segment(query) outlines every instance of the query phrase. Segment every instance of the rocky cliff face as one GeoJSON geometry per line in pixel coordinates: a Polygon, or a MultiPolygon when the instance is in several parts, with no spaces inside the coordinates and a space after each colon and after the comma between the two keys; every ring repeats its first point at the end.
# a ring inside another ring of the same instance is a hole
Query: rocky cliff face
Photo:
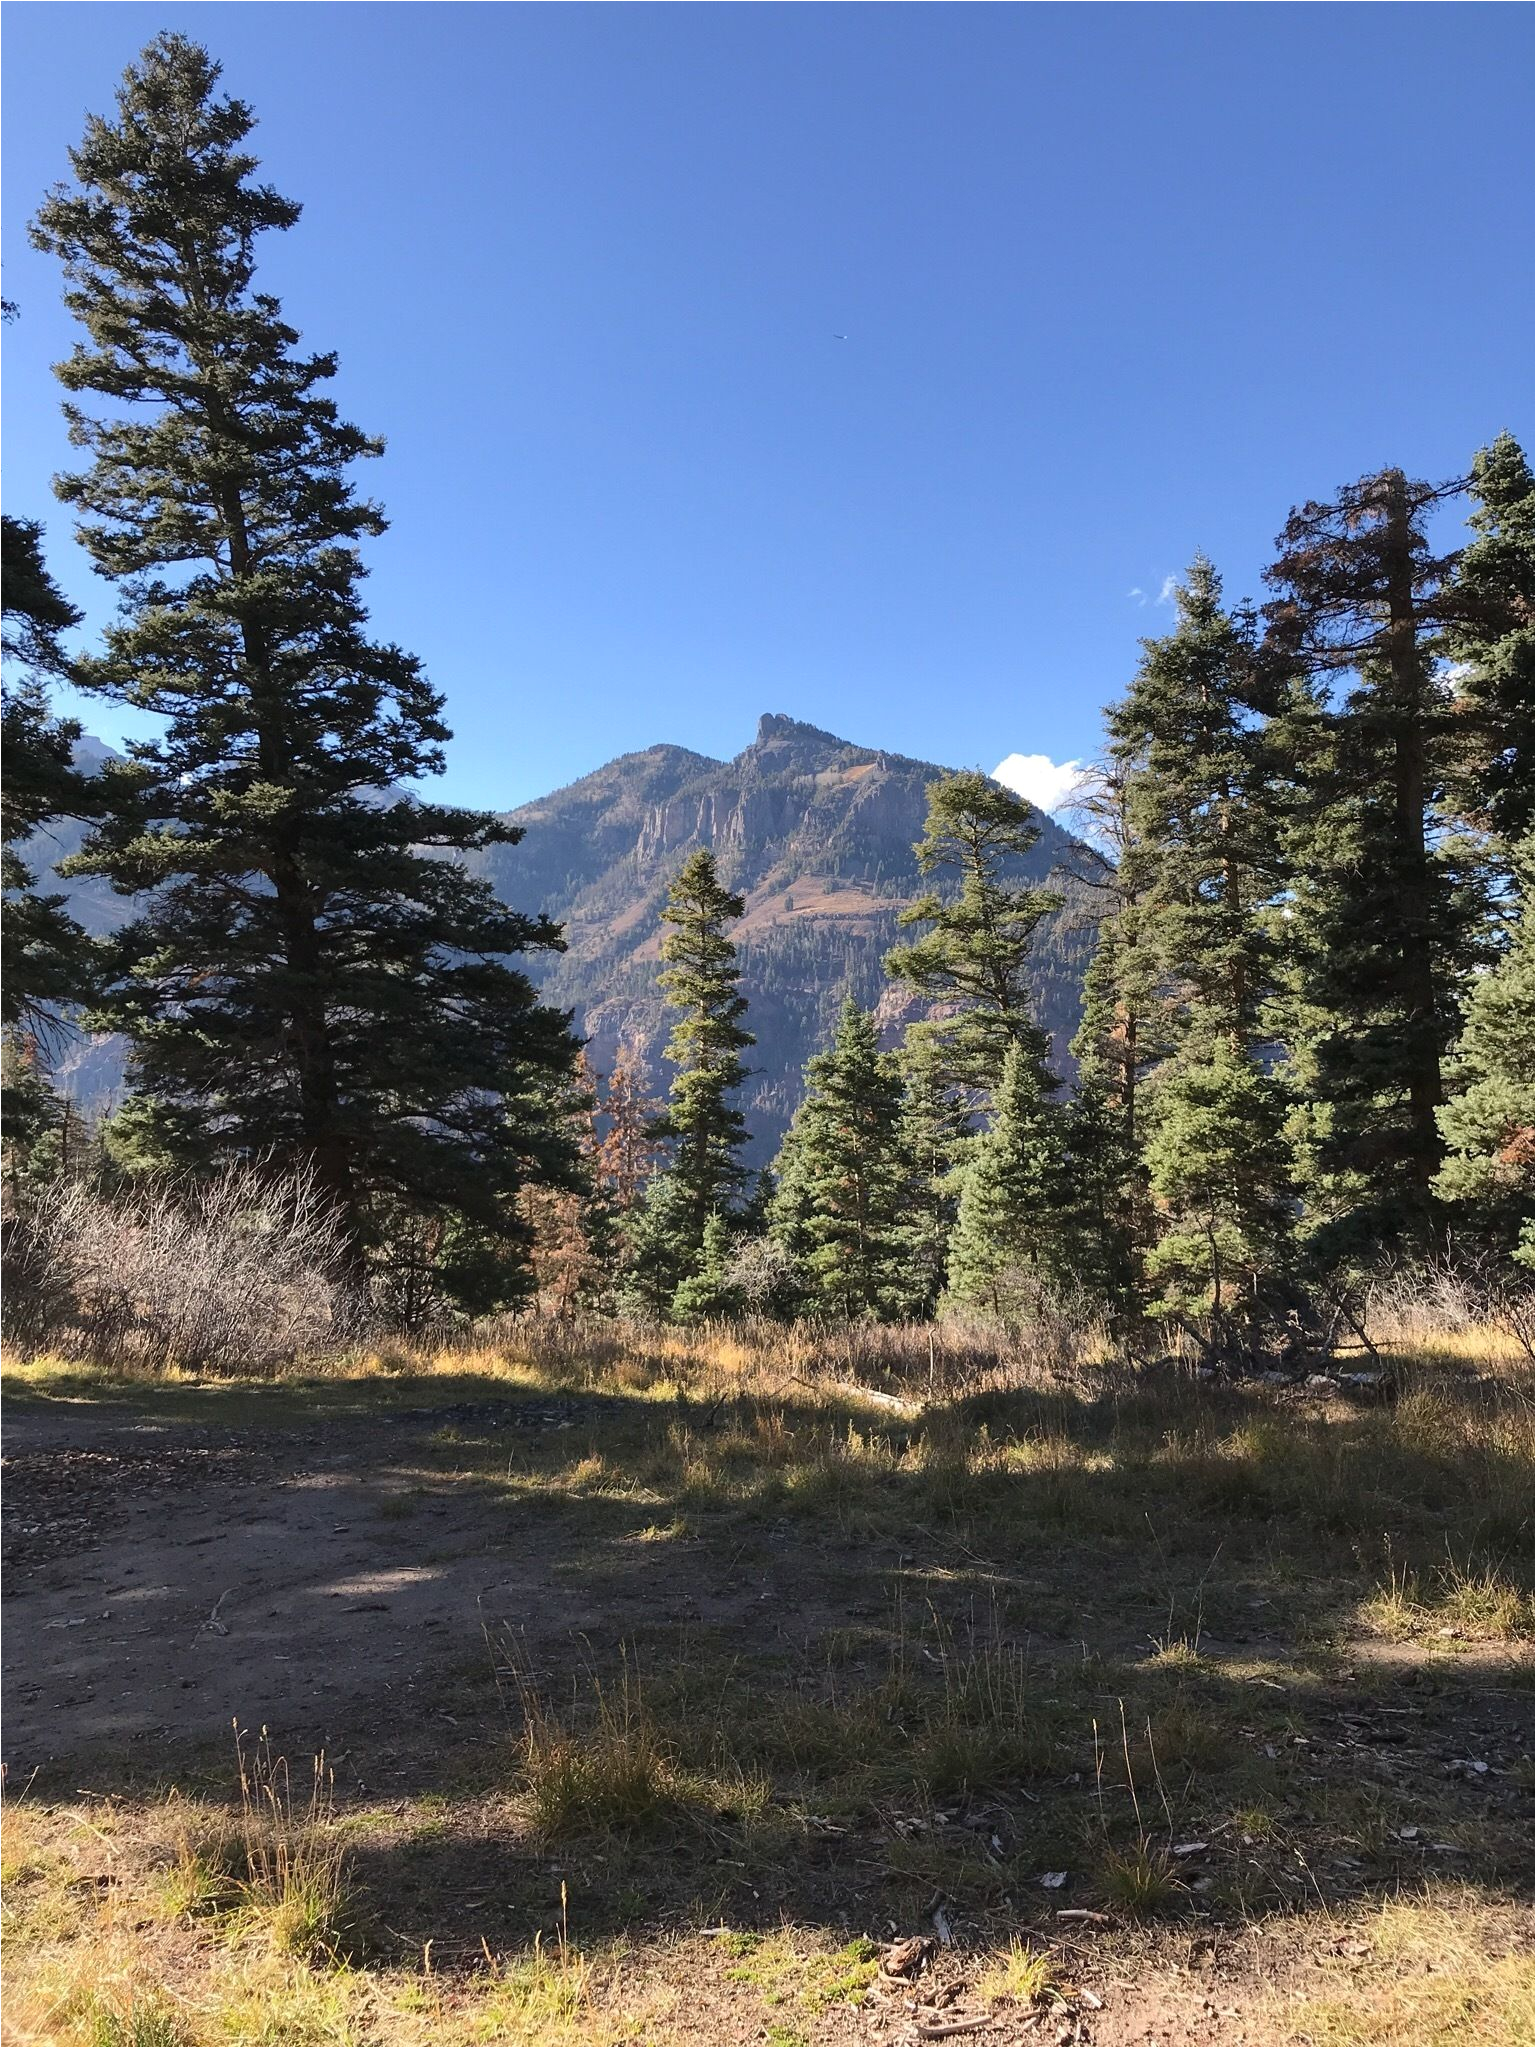
{"type": "MultiPolygon", "coordinates": [[[[668,1079],[662,1052],[670,1022],[655,985],[667,885],[690,850],[711,847],[727,883],[747,899],[737,935],[756,1046],[745,1101],[757,1161],[770,1157],[798,1100],[804,1061],[824,1043],[846,990],[877,1010],[891,1043],[916,1009],[884,981],[882,957],[899,936],[897,916],[921,887],[912,848],[924,825],[927,786],[943,768],[856,745],[780,714],[763,716],[753,743],[729,763],[664,746],[622,757],[562,791],[507,815],[527,832],[522,845],[490,850],[477,865],[518,908],[543,910],[566,925],[567,954],[538,966],[547,998],[573,1010],[595,1065],[606,1070],[622,1045],[643,1059],[658,1090],[668,1079]]],[[[1021,870],[1037,881],[1053,874],[1069,900],[1042,930],[1036,952],[1036,1013],[1052,1037],[1058,1071],[1066,1073],[1092,937],[1075,874],[1093,866],[1094,855],[1044,816],[1040,840],[1021,870]]]]}

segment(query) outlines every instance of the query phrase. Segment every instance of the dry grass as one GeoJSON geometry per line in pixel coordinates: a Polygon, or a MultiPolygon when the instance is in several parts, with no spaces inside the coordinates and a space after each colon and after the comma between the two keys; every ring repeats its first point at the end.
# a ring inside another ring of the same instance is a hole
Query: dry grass
{"type": "Polygon", "coordinates": [[[1368,1954],[1362,1964],[1334,1964],[1324,1973],[1336,1981],[1308,1991],[1275,2012],[1289,2039],[1317,2048],[1377,2048],[1377,2044],[1434,2044],[1434,2048],[1527,2048],[1533,2038],[1533,1968],[1529,1945],[1511,1946],[1475,1895],[1443,1895],[1389,1901],[1358,1932],[1368,1954]]]}
{"type": "Polygon", "coordinates": [[[990,2002],[1008,2001],[1028,2008],[1044,1999],[1057,1981],[1057,1966],[1048,1950],[1031,1946],[1014,1937],[994,1961],[984,1966],[977,1982],[978,1995],[990,2002]]]}

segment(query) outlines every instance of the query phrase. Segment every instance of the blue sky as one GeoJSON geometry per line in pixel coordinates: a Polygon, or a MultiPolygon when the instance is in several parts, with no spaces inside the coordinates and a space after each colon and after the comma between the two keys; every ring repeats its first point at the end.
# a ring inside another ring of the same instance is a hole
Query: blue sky
{"type": "MultiPolygon", "coordinates": [[[[1168,614],[1158,594],[1199,546],[1249,595],[1291,504],[1388,462],[1441,479],[1505,425],[1530,444],[1529,9],[1508,4],[963,6],[69,5],[10,0],[4,15],[4,291],[23,311],[5,339],[6,509],[47,518],[54,571],[98,624],[113,602],[76,550],[48,479],[71,461],[48,366],[69,344],[54,264],[26,247],[25,219],[138,46],[164,26],[207,40],[255,111],[266,175],[306,207],[296,230],[267,240],[262,278],[314,344],[340,350],[342,407],[390,446],[362,475],[393,523],[369,554],[375,626],[425,657],[456,728],[445,794],[508,806],[662,738],[724,756],[747,744],[761,710],[787,711],[859,741],[961,766],[1092,754],[1100,713],[1168,614]]],[[[97,702],[84,715],[111,740],[130,728],[97,702]]]]}

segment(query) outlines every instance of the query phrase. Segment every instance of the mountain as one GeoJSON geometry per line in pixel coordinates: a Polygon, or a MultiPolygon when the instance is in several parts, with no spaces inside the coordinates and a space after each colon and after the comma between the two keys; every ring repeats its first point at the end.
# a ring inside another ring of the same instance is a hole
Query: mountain
{"type": "MultiPolygon", "coordinates": [[[[945,768],[857,745],[783,715],[764,715],[752,744],[728,763],[666,745],[623,756],[562,790],[504,815],[527,835],[517,847],[488,849],[474,866],[518,909],[541,909],[565,925],[567,952],[536,965],[546,998],[575,1012],[595,1066],[608,1070],[621,1044],[643,1058],[658,1088],[667,1078],[662,1049],[671,1024],[656,984],[666,887],[690,851],[711,846],[727,884],[746,898],[746,913],[735,930],[756,1046],[747,1059],[754,1071],[744,1094],[755,1162],[770,1158],[799,1099],[803,1063],[826,1043],[845,992],[876,1008],[889,1043],[923,1006],[885,982],[882,957],[897,940],[899,911],[924,889],[912,849],[924,826],[927,787],[945,768]]],[[[1042,813],[1039,840],[1018,871],[1038,882],[1052,876],[1067,900],[1038,933],[1032,973],[1036,1018],[1051,1035],[1056,1070],[1067,1074],[1093,935],[1082,876],[1101,865],[1088,848],[1042,813]]]]}
{"type": "MultiPolygon", "coordinates": [[[[525,831],[521,843],[472,856],[471,865],[516,909],[544,912],[565,926],[567,951],[526,961],[549,1001],[573,1011],[595,1067],[606,1072],[621,1045],[639,1057],[659,1093],[668,1077],[662,1050],[671,1024],[656,984],[666,887],[690,851],[711,846],[727,884],[746,898],[746,913],[735,930],[755,1044],[744,1098],[755,1164],[770,1159],[798,1101],[805,1060],[826,1043],[846,990],[876,1009],[888,1043],[924,1006],[885,982],[882,957],[898,938],[898,914],[923,888],[912,849],[924,826],[927,786],[947,771],[941,766],[859,746],[785,716],[768,714],[750,746],[728,763],[667,744],[619,757],[568,787],[502,815],[525,831]]],[[[1042,813],[1039,839],[1018,873],[1059,887],[1066,901],[1040,928],[1032,960],[1035,1015],[1051,1037],[1056,1071],[1067,1076],[1093,934],[1083,879],[1101,865],[1096,854],[1042,813]]],[[[54,1072],[84,1107],[103,1108],[122,1087],[120,1043],[77,1036],[60,1048],[54,1072]]],[[[99,881],[60,883],[80,921],[99,933],[121,921],[129,906],[99,881]]],[[[65,822],[39,835],[23,852],[39,873],[78,845],[82,829],[65,822]]],[[[89,761],[110,756],[97,742],[86,742],[89,761]]]]}

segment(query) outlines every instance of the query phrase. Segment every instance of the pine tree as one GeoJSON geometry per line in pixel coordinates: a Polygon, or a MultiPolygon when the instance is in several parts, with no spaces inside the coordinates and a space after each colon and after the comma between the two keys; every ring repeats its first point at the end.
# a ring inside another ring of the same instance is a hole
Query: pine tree
{"type": "Polygon", "coordinates": [[[620,1228],[625,1253],[619,1287],[619,1308],[624,1315],[646,1321],[664,1321],[671,1313],[680,1287],[696,1271],[702,1250],[702,1232],[694,1242],[696,1219],[691,1193],[681,1175],[668,1168],[651,1176],[638,1203],[624,1215],[620,1228]]]}
{"type": "MultiPolygon", "coordinates": [[[[1259,718],[1270,698],[1250,621],[1223,610],[1219,576],[1198,556],[1176,596],[1177,621],[1169,635],[1144,642],[1144,658],[1126,695],[1108,714],[1113,756],[1122,773],[1142,888],[1136,923],[1143,970],[1150,963],[1157,983],[1148,1010],[1152,1041],[1164,1055],[1138,1108],[1137,1144],[1144,1149],[1157,1214],[1145,1272],[1165,1285],[1163,1306],[1189,1319],[1201,1307],[1221,1343],[1249,1339],[1232,1319],[1230,1272],[1235,1260],[1246,1276],[1248,1309],[1277,1307],[1282,1291],[1271,1285],[1289,1265],[1290,1162],[1284,1135],[1286,1101],[1266,1075],[1280,972],[1272,908],[1281,890],[1280,817],[1273,797],[1268,735],[1259,718]]],[[[1089,1088],[1108,1079],[1094,1048],[1088,1069],[1089,1088]]]]}
{"type": "Polygon", "coordinates": [[[1536,975],[1536,911],[1527,861],[1510,944],[1497,964],[1474,983],[1463,1032],[1454,1050],[1451,1072],[1456,1088],[1438,1116],[1449,1154],[1436,1181],[1436,1191],[1449,1205],[1460,1235],[1532,1261],[1531,1188],[1536,1155],[1532,1102],[1536,1078],[1531,1015],[1533,979],[1536,975]]]}
{"type": "Polygon", "coordinates": [[[665,969],[659,978],[671,1004],[682,1013],[668,1040],[665,1054],[676,1070],[665,1115],[655,1126],[656,1134],[672,1140],[671,1172],[685,1192],[686,1252],[691,1256],[702,1248],[706,1223],[738,1194],[748,1176],[737,1155],[746,1138],[745,1118],[727,1098],[747,1076],[740,1054],[754,1041],[741,1022],[748,1007],[738,988],[740,971],[726,925],[743,915],[743,899],[722,887],[712,853],[702,848],[689,857],[670,888],[662,920],[671,927],[661,943],[665,969]]]}
{"type": "Polygon", "coordinates": [[[1292,877],[1288,934],[1295,953],[1296,1009],[1287,1031],[1293,1087],[1308,1105],[1321,1203],[1334,1211],[1313,1241],[1319,1257],[1353,1256],[1385,1241],[1425,1247],[1437,1234],[1441,1214],[1433,1190],[1444,1150],[1439,1128],[1444,1058],[1458,1028],[1458,992],[1472,956],[1481,900],[1456,843],[1439,832],[1455,752],[1450,692],[1438,663],[1441,630],[1457,609],[1446,586],[1452,562],[1431,554],[1424,530],[1429,513],[1446,493],[1388,469],[1292,514],[1267,579],[1278,594],[1267,608],[1266,664],[1285,695],[1272,729],[1277,754],[1291,763],[1293,806],[1286,851],[1292,877]]]}
{"type": "Polygon", "coordinates": [[[92,944],[58,893],[39,894],[33,873],[17,849],[28,836],[52,817],[88,817],[94,808],[88,780],[72,767],[73,747],[80,734],[79,723],[50,716],[46,682],[69,677],[72,668],[59,635],[80,622],[81,614],[61,594],[42,559],[42,526],[6,515],[0,521],[0,597],[3,601],[3,657],[8,670],[0,699],[0,744],[5,762],[0,792],[0,880],[4,894],[4,918],[0,925],[0,1020],[12,1025],[25,1019],[35,1030],[49,1006],[79,1001],[89,992],[94,956],[92,944]]]}
{"type": "Polygon", "coordinates": [[[903,1089],[897,1147],[906,1175],[906,1192],[898,1234],[901,1247],[904,1306],[907,1313],[922,1320],[932,1316],[946,1287],[950,1247],[958,1209],[960,1172],[972,1134],[972,1120],[958,1091],[943,1073],[943,1059],[928,1037],[908,1032],[900,1057],[903,1089]]]}
{"type": "Polygon", "coordinates": [[[1098,1304],[1116,1326],[1129,1330],[1138,1320],[1143,1294],[1142,1258],[1152,1234],[1150,1205],[1135,1113],[1141,1090],[1134,1049],[1128,1053],[1123,1011],[1116,1001],[1113,980],[1113,929],[1108,917],[1101,923],[1099,944],[1085,980],[1083,1018],[1072,1047],[1079,1064],[1076,1086],[1061,1116],[1060,1134],[1066,1194],[1063,1228],[1075,1247],[1072,1261],[1085,1296],[1098,1304]]]}
{"type": "Polygon", "coordinates": [[[1157,1079],[1155,1115],[1146,1153],[1151,1191],[1160,1211],[1158,1239],[1147,1255],[1147,1272],[1159,1289],[1153,1311],[1177,1320],[1226,1357],[1247,1353],[1277,1320],[1289,1301],[1285,1286],[1290,1236],[1290,1152],[1284,1133],[1285,1101],[1282,1089],[1243,1048],[1220,1036],[1207,1046],[1185,1048],[1157,1079]]]}
{"type": "Polygon", "coordinates": [[[257,180],[248,108],[215,92],[220,67],[184,36],[160,35],[123,77],[115,120],[93,118],[72,160],[78,186],[51,192],[34,225],[34,242],[64,261],[67,303],[89,335],[58,369],[65,386],[98,402],[65,406],[72,437],[91,465],[57,486],[83,516],[77,532],[99,572],[119,583],[124,607],[101,656],[78,664],[79,686],[160,715],[165,732],[103,778],[113,810],[73,865],[153,898],[121,931],[98,1021],[132,1039],[134,1076],[171,1154],[194,1165],[237,1153],[310,1164],[358,1253],[420,1216],[475,1248],[455,1269],[483,1271],[486,1251],[518,1252],[520,1187],[572,1173],[569,1142],[539,1099],[560,1094],[575,1049],[564,1018],[544,1008],[507,956],[560,944],[555,927],[508,911],[452,857],[521,836],[491,817],[418,802],[402,786],[442,768],[442,702],[411,655],[366,636],[358,542],[383,530],[382,513],[355,495],[347,471],[382,445],[343,422],[326,390],[335,357],[302,354],[276,300],[253,285],[256,238],[294,225],[300,208],[257,180]]]}
{"type": "Polygon", "coordinates": [[[13,1026],[0,1040],[0,1155],[7,1212],[13,1216],[29,1195],[58,1177],[74,1111],[68,1100],[52,1087],[42,1070],[36,1037],[13,1026]]]}
{"type": "Polygon", "coordinates": [[[679,1284],[671,1301],[672,1318],[683,1323],[729,1319],[741,1313],[741,1296],[731,1274],[736,1239],[728,1219],[716,1210],[707,1219],[700,1248],[693,1270],[679,1284]]]}
{"type": "Polygon", "coordinates": [[[1121,748],[1079,780],[1075,806],[1103,853],[1103,865],[1079,877],[1090,887],[1097,912],[1096,946],[1084,982],[1081,1021],[1072,1048],[1082,1086],[1091,1084],[1123,1122],[1125,1141],[1132,1155],[1139,1155],[1141,1134],[1140,1100],[1143,1081],[1172,1048],[1161,968],[1154,948],[1150,899],[1156,871],[1156,851],[1144,838],[1133,786],[1141,767],[1133,749],[1121,748]]]}
{"type": "Polygon", "coordinates": [[[785,1216],[784,1240],[800,1255],[814,1302],[824,1311],[846,1319],[869,1317],[889,1319],[901,1312],[910,1294],[901,1226],[907,1188],[899,1144],[902,1087],[894,1057],[881,1052],[874,1019],[850,997],[845,1002],[831,1048],[808,1062],[806,1095],[792,1125],[787,1194],[781,1181],[779,1196],[785,1216]]]}
{"type": "Polygon", "coordinates": [[[1072,1283],[1061,1224],[1067,1207],[1059,1112],[1053,1111],[1040,1086],[1037,1063],[1022,1043],[1007,1048],[988,1127],[974,1140],[964,1166],[948,1270],[949,1291],[954,1301],[1002,1315],[1033,1305],[1042,1294],[1072,1283]]]}
{"type": "Polygon", "coordinates": [[[1454,706],[1464,742],[1453,775],[1453,796],[1464,813],[1493,830],[1510,849],[1524,848],[1533,822],[1533,755],[1536,751],[1536,640],[1533,636],[1533,585],[1536,581],[1536,501],[1530,464],[1518,441],[1506,432],[1474,457],[1469,486],[1476,504],[1468,522],[1476,536],[1461,554],[1450,588],[1446,649],[1454,663],[1454,706]]]}
{"type": "Polygon", "coordinates": [[[930,786],[924,835],[914,849],[923,875],[956,874],[960,888],[952,899],[930,892],[901,913],[900,924],[931,927],[913,944],[891,950],[885,961],[887,974],[949,1012],[919,1029],[940,1048],[946,1071],[954,1082],[983,1092],[997,1085],[1007,1047],[1016,1043],[1033,1066],[1040,1087],[1053,1086],[1045,1067],[1047,1041],[1029,1015],[1028,956],[1039,922],[1061,902],[1054,892],[1007,879],[1009,867],[1031,849],[1040,836],[1030,806],[984,774],[965,772],[943,777],[930,786]]]}
{"type": "Polygon", "coordinates": [[[1131,796],[1139,763],[1112,757],[1079,782],[1077,804],[1104,853],[1106,868],[1085,877],[1097,896],[1097,943],[1084,981],[1081,1020],[1071,1048],[1077,1067],[1076,1085],[1067,1108],[1063,1138],[1084,1289],[1122,1329],[1131,1330],[1138,1320],[1144,1297],[1143,1257],[1153,1238],[1153,1221],[1144,1160],[1147,1078],[1172,1050],[1173,1037],[1163,978],[1153,945],[1154,927],[1150,901],[1156,864],[1155,851],[1141,836],[1131,796]]]}

